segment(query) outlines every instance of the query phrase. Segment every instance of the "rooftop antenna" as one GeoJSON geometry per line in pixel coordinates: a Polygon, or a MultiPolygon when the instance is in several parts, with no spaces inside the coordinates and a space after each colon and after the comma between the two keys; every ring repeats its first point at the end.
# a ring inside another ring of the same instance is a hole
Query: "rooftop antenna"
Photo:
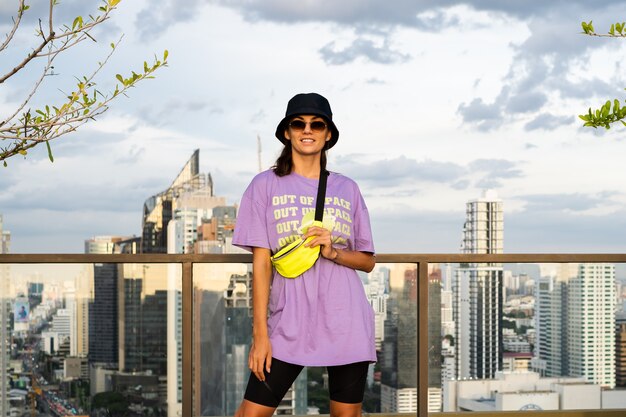
{"type": "Polygon", "coordinates": [[[261,151],[261,139],[259,134],[257,134],[257,146],[258,160],[258,164],[259,172],[262,172],[261,151]]]}

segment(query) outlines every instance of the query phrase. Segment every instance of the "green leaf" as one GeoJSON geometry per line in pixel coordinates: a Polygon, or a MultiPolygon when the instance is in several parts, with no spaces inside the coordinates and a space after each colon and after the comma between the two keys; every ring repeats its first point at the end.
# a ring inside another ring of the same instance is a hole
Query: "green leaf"
{"type": "Polygon", "coordinates": [[[126,84],[124,82],[124,79],[121,74],[117,74],[116,77],[122,84],[126,84]]]}
{"type": "Polygon", "coordinates": [[[121,0],[109,0],[108,4],[109,4],[110,7],[115,7],[119,4],[121,0]]]}
{"type": "Polygon", "coordinates": [[[166,61],[169,55],[169,53],[167,49],[164,51],[164,55],[163,60],[166,61]]]}
{"type": "MultiPolygon", "coordinates": [[[[609,34],[614,35],[615,35],[615,24],[612,24],[609,31],[609,34]]],[[[618,24],[618,33],[619,31],[619,22],[618,24]]]]}
{"type": "Polygon", "coordinates": [[[6,161],[7,160],[3,160],[4,167],[7,167],[8,165],[6,161]]]}
{"type": "Polygon", "coordinates": [[[51,162],[54,162],[54,160],[51,149],[49,142],[50,141],[46,141],[47,148],[48,154],[48,156],[51,162]]]}
{"type": "Polygon", "coordinates": [[[27,151],[23,149],[21,149],[17,152],[20,154],[24,156],[28,155],[27,154],[27,151]]]}
{"type": "Polygon", "coordinates": [[[72,30],[75,30],[77,26],[79,23],[79,17],[76,17],[73,22],[72,26],[72,30]]]}

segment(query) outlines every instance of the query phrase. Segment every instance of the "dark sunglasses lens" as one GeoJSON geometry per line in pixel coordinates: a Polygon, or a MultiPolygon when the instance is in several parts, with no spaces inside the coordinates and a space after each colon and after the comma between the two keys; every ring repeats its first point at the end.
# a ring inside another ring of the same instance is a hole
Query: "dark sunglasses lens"
{"type": "Polygon", "coordinates": [[[319,132],[324,130],[326,128],[326,124],[324,122],[320,121],[314,121],[312,122],[311,123],[311,130],[319,132]]]}
{"type": "Polygon", "coordinates": [[[289,125],[292,129],[297,131],[301,131],[305,129],[306,123],[302,121],[298,120],[293,120],[295,121],[291,121],[289,125]]]}

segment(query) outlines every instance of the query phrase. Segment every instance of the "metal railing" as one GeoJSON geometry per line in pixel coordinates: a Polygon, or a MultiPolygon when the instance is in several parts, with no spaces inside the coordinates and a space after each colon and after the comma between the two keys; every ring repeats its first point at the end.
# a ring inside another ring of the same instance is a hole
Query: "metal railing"
{"type": "MultiPolygon", "coordinates": [[[[251,254],[215,254],[207,255],[185,254],[114,254],[110,255],[94,254],[2,254],[0,258],[0,264],[87,264],[91,263],[164,264],[180,264],[182,268],[182,406],[183,416],[189,417],[193,416],[193,366],[192,362],[193,302],[193,264],[236,263],[252,263],[251,254]]],[[[378,264],[416,264],[417,268],[417,346],[418,417],[425,417],[429,415],[428,408],[428,265],[432,263],[495,263],[499,264],[512,263],[626,263],[626,254],[390,254],[378,254],[376,258],[378,264]]],[[[555,411],[538,412],[541,416],[575,417],[626,416],[626,409],[616,410],[555,411]]],[[[521,412],[501,412],[471,412],[476,417],[497,415],[505,417],[521,415],[521,412]]],[[[432,414],[447,416],[467,415],[467,413],[448,412],[432,414]]],[[[380,416],[391,416],[392,414],[376,414],[380,416]]],[[[393,414],[398,416],[407,414],[393,414]]]]}

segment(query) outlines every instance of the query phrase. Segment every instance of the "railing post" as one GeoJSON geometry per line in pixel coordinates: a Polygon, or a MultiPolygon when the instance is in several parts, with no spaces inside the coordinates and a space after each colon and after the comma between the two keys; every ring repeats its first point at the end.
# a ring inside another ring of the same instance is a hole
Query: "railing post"
{"type": "Polygon", "coordinates": [[[182,357],[182,413],[184,417],[192,417],[193,413],[193,363],[192,359],[193,343],[193,263],[189,262],[183,262],[182,265],[182,357]]]}
{"type": "Polygon", "coordinates": [[[428,413],[428,368],[429,360],[428,356],[429,352],[428,339],[428,288],[429,284],[428,277],[428,262],[422,261],[418,263],[417,286],[417,295],[418,299],[417,308],[417,347],[418,379],[417,383],[418,387],[418,417],[427,417],[428,413]]]}

